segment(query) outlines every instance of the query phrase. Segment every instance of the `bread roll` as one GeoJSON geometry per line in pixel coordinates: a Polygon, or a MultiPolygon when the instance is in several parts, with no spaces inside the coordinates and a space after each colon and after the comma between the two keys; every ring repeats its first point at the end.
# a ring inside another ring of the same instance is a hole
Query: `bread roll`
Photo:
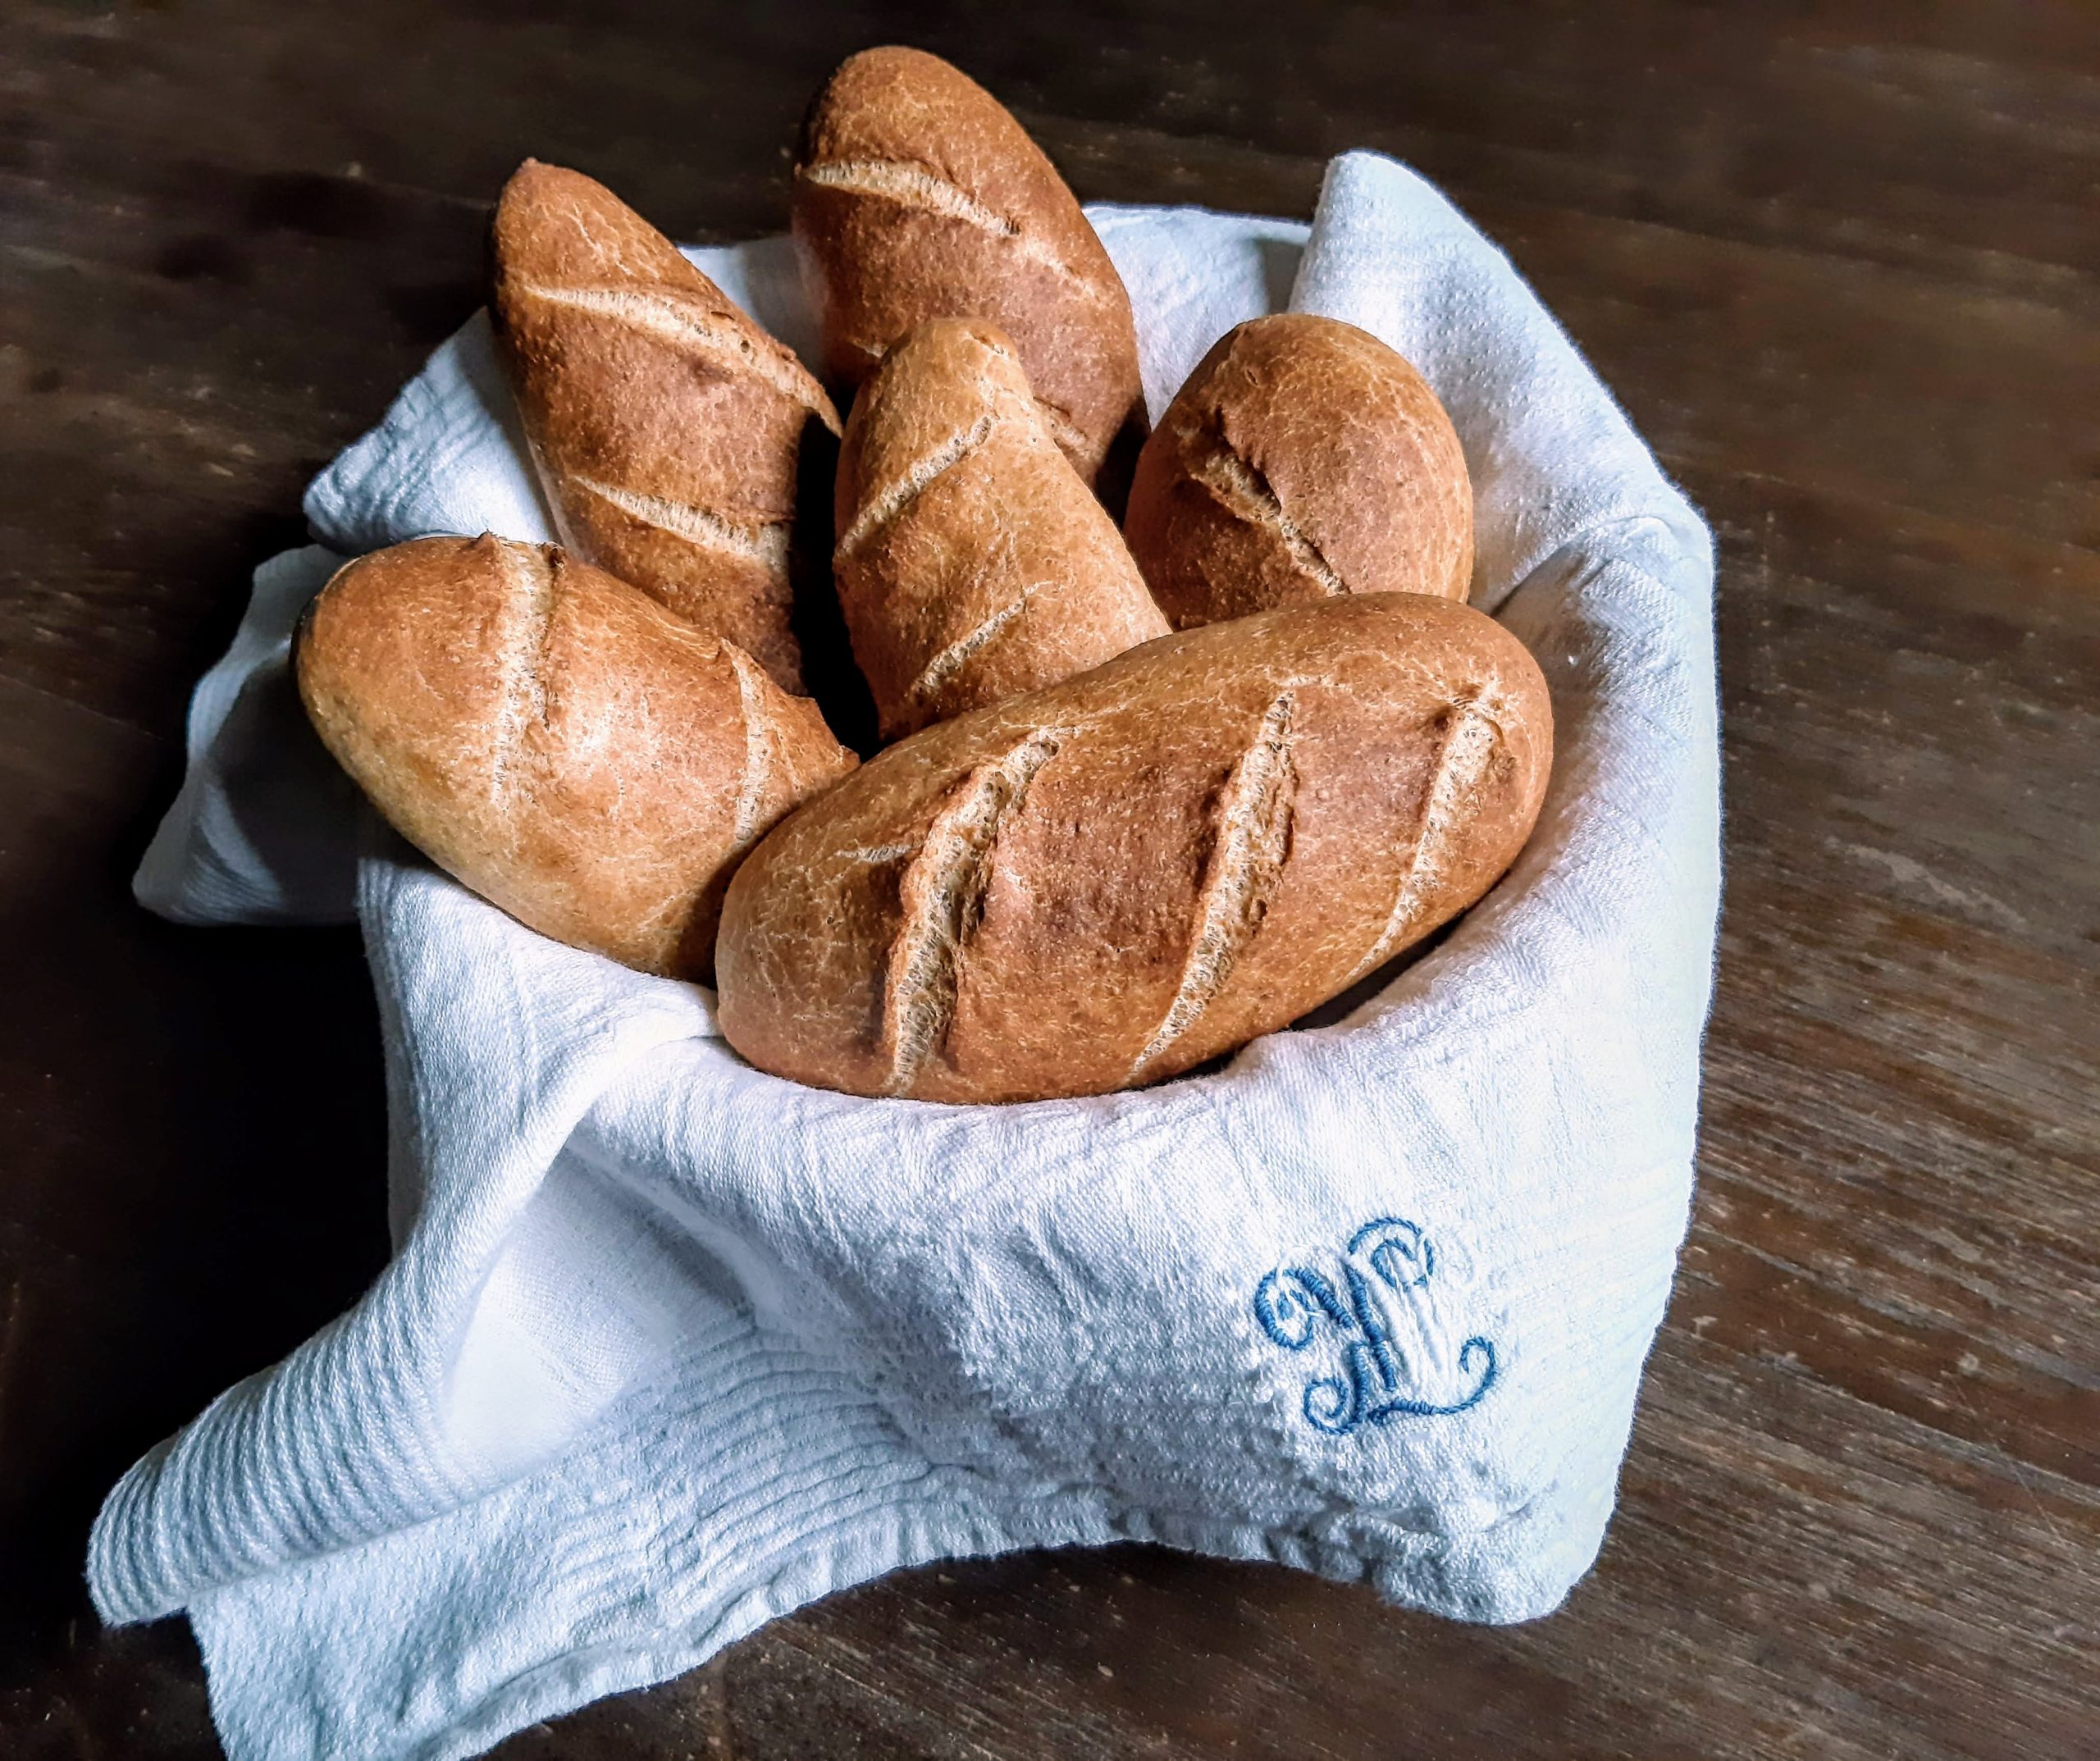
{"type": "Polygon", "coordinates": [[[731,1044],[762,1070],[848,1093],[953,1102],[1006,1101],[1100,1093],[1173,1074],[1299,1017],[1450,918],[1483,894],[1518,854],[1538,814],[1550,762],[1551,713],[1541,670],[1517,639],[1482,614],[1428,596],[1382,594],[1265,614],[1162,639],[1061,684],[942,723],[892,747],[766,837],[731,882],[719,942],[720,1024],[731,1044]]]}
{"type": "Polygon", "coordinates": [[[1158,602],[1178,628],[1350,593],[1415,591],[1463,601],[1469,589],[1473,551],[1472,491],[1458,436],[1433,391],[1404,358],[1365,331],[1335,319],[1287,313],[1240,324],[1212,349],[1176,398],[1140,454],[1126,513],[1125,537],[1158,602]]]}
{"type": "Polygon", "coordinates": [[[822,315],[827,372],[841,381],[859,384],[897,340],[929,317],[984,317],[1011,335],[1057,441],[1090,485],[1116,434],[1143,408],[1136,340],[1129,297],[1098,235],[1052,164],[1010,114],[984,89],[946,62],[915,49],[883,47],[850,57],[818,95],[807,121],[794,184],[793,226],[810,293],[822,315]]]}
{"type": "Polygon", "coordinates": [[[708,979],[721,894],[734,863],[788,808],[851,769],[856,760],[829,735],[814,704],[782,691],[742,649],[671,615],[637,590],[550,547],[483,537],[419,539],[349,563],[329,582],[303,622],[294,657],[299,693],[323,741],[394,827],[456,878],[536,931],[648,972],[708,979]]]}
{"type": "Polygon", "coordinates": [[[893,349],[855,403],[839,458],[834,577],[856,657],[870,685],[885,739],[1082,672],[1168,630],[1112,520],[1051,440],[1010,340],[984,321],[943,319],[919,326],[893,349]]]}
{"type": "Polygon", "coordinates": [[[800,656],[790,623],[789,536],[795,507],[797,450],[811,418],[838,432],[838,416],[817,381],[659,233],[596,182],[573,171],[527,161],[506,185],[495,216],[494,318],[536,464],[560,534],[577,555],[640,587],[681,616],[745,649],[787,690],[801,690],[800,656]]]}

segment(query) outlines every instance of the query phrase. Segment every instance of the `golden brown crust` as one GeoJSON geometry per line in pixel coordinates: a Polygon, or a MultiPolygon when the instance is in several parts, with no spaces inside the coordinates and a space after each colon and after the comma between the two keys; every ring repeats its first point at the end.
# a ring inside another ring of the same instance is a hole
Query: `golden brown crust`
{"type": "Polygon", "coordinates": [[[493,314],[536,465],[564,538],[578,555],[636,585],[702,628],[743,646],[788,690],[800,690],[800,657],[789,625],[788,545],[801,440],[811,418],[838,432],[838,415],[817,381],[656,230],[591,178],[528,160],[507,184],[495,216],[493,314]]]}
{"type": "Polygon", "coordinates": [[[823,317],[827,372],[844,383],[860,384],[897,340],[930,317],[975,317],[993,321],[1011,335],[1057,440],[1090,485],[1118,431],[1143,413],[1137,345],[1129,297],[1103,246],[1055,168],[1011,116],[988,93],[947,62],[915,49],[883,47],[851,56],[833,75],[813,104],[795,177],[792,224],[811,292],[823,317]]]}
{"type": "Polygon", "coordinates": [[[761,1070],[850,1093],[960,1102],[1016,1100],[1103,1092],[1173,1074],[1296,1019],[1477,900],[1515,858],[1537,816],[1551,760],[1551,714],[1543,675],[1519,641],[1482,614],[1423,595],[1371,595],[1270,613],[1162,639],[1064,683],[938,725],[891,748],[762,841],[731,883],[722,924],[720,1024],[733,1046],[761,1070]]]}
{"type": "Polygon", "coordinates": [[[1084,671],[1169,629],[1110,518],[1047,433],[1010,338],[985,322],[945,318],[920,326],[896,346],[856,402],[842,445],[838,478],[835,582],[857,661],[870,684],[885,739],[1084,671]]]}
{"type": "Polygon", "coordinates": [[[394,828],[461,882],[540,933],[649,972],[709,978],[720,899],[737,860],[788,809],[854,767],[810,702],[782,691],[742,650],[671,614],[636,589],[551,547],[483,537],[423,539],[372,554],[339,570],[309,610],[296,650],[298,687],[323,741],[394,828]]]}
{"type": "Polygon", "coordinates": [[[1367,332],[1335,319],[1285,313],[1245,322],[1220,340],[1190,376],[1140,453],[1129,500],[1125,536],[1158,602],[1178,628],[1350,593],[1412,591],[1463,600],[1469,591],[1472,559],[1472,494],[1457,433],[1433,392],[1408,361],[1367,332]]]}

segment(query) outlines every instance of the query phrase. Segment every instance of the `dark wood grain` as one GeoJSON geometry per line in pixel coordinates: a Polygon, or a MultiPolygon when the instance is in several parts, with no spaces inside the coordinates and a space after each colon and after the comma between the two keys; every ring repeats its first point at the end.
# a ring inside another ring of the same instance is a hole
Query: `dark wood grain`
{"type": "Polygon", "coordinates": [[[1695,1222],[1601,1563],[1559,1616],[1520,1629],[1472,1630],[1385,1609],[1359,1590],[1142,1549],[1018,1558],[904,1575],[771,1625],[701,1672],[514,1737],[505,1761],[824,1757],[1748,1757],[2066,1761],[2100,1745],[2100,17],[2079,1],[1544,7],[746,7],[377,1],[357,9],[166,0],[151,7],[12,7],[0,25],[0,881],[10,966],[0,1044],[0,1754],[196,1761],[215,1754],[194,1649],[180,1624],[103,1634],[77,1587],[84,1525],[103,1489],[136,1451],[340,1308],[382,1257],[377,1029],[351,937],[176,931],[130,906],[123,879],[173,782],[187,685],[227,635],[252,563],[296,536],[299,489],[478,300],[486,204],[527,151],[600,174],[674,232],[705,239],[778,228],[789,135],[810,89],[847,49],[898,37],[951,54],[1008,98],[1086,196],[1307,212],[1326,154],[1356,144],[1397,151],[1445,183],[1531,276],[1717,527],[1730,864],[1695,1222]]]}

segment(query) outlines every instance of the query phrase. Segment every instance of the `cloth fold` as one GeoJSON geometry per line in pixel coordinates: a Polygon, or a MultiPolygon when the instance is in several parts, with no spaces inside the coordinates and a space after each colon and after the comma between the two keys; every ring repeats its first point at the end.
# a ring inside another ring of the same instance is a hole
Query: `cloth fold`
{"type": "MultiPolygon", "coordinates": [[[[1539,828],[1513,873],[1439,945],[1335,1024],[1269,1036],[1217,1071],[1132,1094],[990,1109],[862,1100],[793,1086],[746,1067],[714,1033],[710,995],[542,941],[426,865],[359,811],[300,723],[283,660],[296,613],[343,555],[435,530],[550,536],[482,318],[444,344],[381,423],[316,481],[306,505],[319,545],[265,565],[235,646],[196,694],[186,784],[139,874],[141,900],[185,921],[324,921],[355,897],[386,1040],[393,1261],[355,1308],[283,1361],[237,1386],[126,1476],[95,1526],[89,1578],[106,1618],[190,1613],[232,1759],[461,1757],[587,1699],[686,1669],[776,1613],[903,1564],[1020,1547],[1141,1539],[1368,1581],[1386,1596],[1467,1619],[1520,1620],[1551,1609],[1595,1557],[1685,1220],[1719,871],[1710,547],[1705,529],[1511,267],[1430,185],[1390,159],[1350,153],[1331,166],[1312,228],[1178,208],[1089,210],[1133,296],[1153,417],[1226,328],[1282,303],[1362,324],[1416,362],[1452,412],[1480,504],[1475,596],[1531,646],[1554,695],[1557,767],[1539,828]]],[[[783,240],[689,254],[769,327],[807,354],[813,331],[783,240]]]]}

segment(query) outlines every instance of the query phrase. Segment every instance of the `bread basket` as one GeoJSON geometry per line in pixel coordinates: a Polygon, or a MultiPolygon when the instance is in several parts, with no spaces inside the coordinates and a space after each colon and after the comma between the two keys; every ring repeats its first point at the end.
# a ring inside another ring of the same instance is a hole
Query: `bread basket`
{"type": "MultiPolygon", "coordinates": [[[[1555,700],[1557,766],[1542,819],[1518,867],[1439,944],[1338,1021],[1258,1040],[1215,1072],[1092,1100],[972,1108],[855,1099],[758,1074],[714,1036],[710,995],[541,940],[366,826],[298,725],[283,672],[290,625],[340,555],[438,530],[550,536],[480,318],[449,343],[308,498],[318,546],[266,565],[235,647],[198,691],[186,785],[138,877],[144,901],[185,921],[322,921],[354,910],[364,928],[386,1037],[395,1260],[353,1311],[144,1458],[113,1492],[94,1531],[90,1582],[110,1619],[190,1613],[231,1754],[460,1756],[588,1699],[687,1669],[777,1613],[901,1565],[1018,1548],[1142,1540],[1367,1581],[1386,1597],[1468,1620],[1522,1620],[1551,1610],[1595,1558],[1686,1220],[1719,879],[1711,550],[1706,530],[1511,266],[1427,183],[1390,159],[1357,153],[1334,162],[1312,228],[1185,209],[1091,209],[1137,308],[1147,400],[1156,417],[1211,342],[1237,321],[1289,304],[1361,325],[1416,363],[1453,414],[1478,495],[1475,604],[1501,618],[1543,664],[1555,700]]],[[[692,253],[732,296],[810,358],[815,344],[783,240],[692,253]]]]}

